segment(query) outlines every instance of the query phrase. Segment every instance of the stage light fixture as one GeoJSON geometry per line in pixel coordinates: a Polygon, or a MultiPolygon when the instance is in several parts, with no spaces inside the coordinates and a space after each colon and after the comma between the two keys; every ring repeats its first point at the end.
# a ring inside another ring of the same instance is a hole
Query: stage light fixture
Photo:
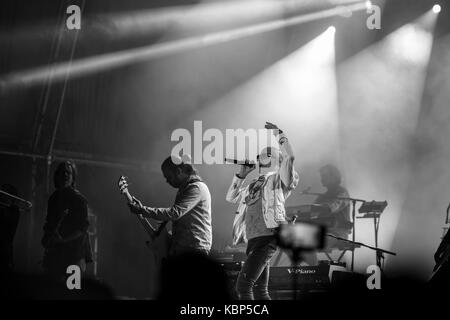
{"type": "Polygon", "coordinates": [[[433,9],[433,12],[437,14],[437,13],[441,12],[441,6],[439,4],[435,4],[437,5],[434,5],[432,11],[433,9]]]}

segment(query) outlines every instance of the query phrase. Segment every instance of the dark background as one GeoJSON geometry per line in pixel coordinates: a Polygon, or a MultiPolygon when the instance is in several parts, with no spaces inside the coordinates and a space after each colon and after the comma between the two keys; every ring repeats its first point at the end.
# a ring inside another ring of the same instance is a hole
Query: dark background
{"type": "MultiPolygon", "coordinates": [[[[266,115],[257,105],[245,111],[258,114],[258,123],[242,119],[240,112],[247,107],[236,94],[269,68],[319,35],[332,23],[337,27],[336,42],[337,88],[340,143],[335,161],[340,163],[352,195],[393,203],[379,245],[398,252],[398,256],[388,261],[393,271],[410,272],[425,279],[433,264],[432,255],[438,243],[450,189],[449,158],[450,143],[446,141],[450,133],[449,87],[450,10],[444,0],[434,33],[434,43],[430,61],[423,75],[423,92],[416,92],[415,85],[399,91],[399,101],[385,101],[386,110],[376,112],[359,99],[364,92],[358,85],[371,78],[370,69],[354,57],[364,56],[365,50],[402,26],[416,19],[429,10],[436,1],[414,0],[395,0],[383,5],[382,30],[368,30],[365,25],[367,13],[355,12],[351,18],[333,17],[221,44],[188,51],[68,80],[66,87],[62,81],[9,88],[0,92],[0,182],[17,185],[22,197],[34,201],[33,211],[22,213],[15,244],[15,264],[17,270],[32,273],[40,271],[42,225],[45,217],[46,200],[53,187],[51,183],[54,161],[49,170],[45,158],[48,153],[61,99],[64,94],[60,120],[56,132],[53,156],[79,158],[78,187],[87,198],[93,211],[98,217],[98,276],[121,296],[150,297],[155,289],[154,266],[144,244],[147,236],[130,214],[116,187],[118,176],[125,173],[132,182],[131,191],[150,206],[169,206],[176,192],[166,184],[159,170],[160,163],[169,154],[174,143],[170,141],[170,133],[177,128],[192,130],[192,120],[203,120],[204,128],[263,127],[263,119],[277,123],[290,137],[302,135],[305,129],[297,125],[289,113],[277,107],[266,115]],[[418,104],[417,125],[402,131],[410,119],[410,97],[418,104]],[[362,75],[351,80],[348,75],[362,75]]],[[[266,21],[256,14],[245,16],[227,10],[217,19],[193,19],[196,9],[205,4],[221,5],[221,1],[128,1],[96,0],[86,2],[83,11],[82,26],[74,53],[74,59],[135,48],[266,21]],[[138,23],[133,15],[148,13],[155,20],[148,25],[138,23]],[[160,22],[153,17],[162,17],[172,9],[187,20],[173,18],[160,22]],[[120,17],[129,17],[129,30],[120,24],[120,17]]],[[[65,8],[71,4],[83,5],[81,1],[5,1],[0,3],[0,76],[69,59],[75,31],[63,29],[58,43],[59,25],[66,19],[65,8]]],[[[200,165],[199,169],[209,186],[213,199],[213,249],[220,250],[231,241],[231,229],[234,207],[225,202],[224,195],[236,167],[220,165],[200,165]]],[[[313,157],[315,144],[299,146],[297,168],[302,175],[301,188],[311,185],[319,191],[317,169],[327,157],[313,157]]],[[[380,99],[397,83],[396,76],[379,81],[386,87],[377,87],[368,81],[367,85],[380,99]]],[[[326,1],[303,1],[296,14],[328,7],[326,1]]],[[[362,252],[357,264],[361,271],[374,260],[372,252],[362,252]]],[[[361,229],[360,240],[373,242],[372,227],[367,223],[361,229]]],[[[274,83],[253,94],[263,97],[278,87],[274,83]]],[[[288,202],[293,205],[307,201],[295,194],[288,202]]],[[[296,91],[308,91],[308,86],[299,85],[296,91]]],[[[278,18],[289,17],[293,12],[285,11],[278,18]]]]}

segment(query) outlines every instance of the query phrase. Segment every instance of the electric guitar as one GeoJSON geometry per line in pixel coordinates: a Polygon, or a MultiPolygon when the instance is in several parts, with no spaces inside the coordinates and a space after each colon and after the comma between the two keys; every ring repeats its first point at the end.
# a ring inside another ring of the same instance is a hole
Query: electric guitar
{"type": "MultiPolygon", "coordinates": [[[[154,256],[156,265],[159,265],[164,258],[167,257],[170,245],[170,236],[166,228],[167,221],[160,223],[153,222],[155,223],[153,225],[150,219],[146,218],[141,214],[136,214],[136,216],[139,220],[145,229],[149,236],[150,240],[146,242],[147,246],[150,248],[154,256]]],[[[120,191],[125,197],[129,204],[135,202],[128,189],[129,184],[125,176],[121,176],[118,182],[118,186],[120,191]]]]}

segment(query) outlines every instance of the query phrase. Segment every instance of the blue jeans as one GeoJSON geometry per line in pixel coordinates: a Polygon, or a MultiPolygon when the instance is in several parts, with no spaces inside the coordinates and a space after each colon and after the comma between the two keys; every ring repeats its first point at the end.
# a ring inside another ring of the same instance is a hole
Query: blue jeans
{"type": "Polygon", "coordinates": [[[268,287],[270,266],[270,260],[277,250],[276,240],[275,236],[263,236],[250,239],[248,242],[247,251],[247,258],[239,274],[236,285],[236,289],[240,300],[270,300],[270,296],[268,291],[268,287]]]}

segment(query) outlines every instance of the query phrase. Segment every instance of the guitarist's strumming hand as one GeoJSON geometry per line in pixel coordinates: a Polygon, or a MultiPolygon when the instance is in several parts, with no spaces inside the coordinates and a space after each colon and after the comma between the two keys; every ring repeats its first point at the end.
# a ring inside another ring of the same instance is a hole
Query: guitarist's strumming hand
{"type": "Polygon", "coordinates": [[[128,205],[130,209],[131,212],[137,214],[142,214],[144,210],[144,206],[143,206],[142,202],[133,196],[133,202],[129,202],[128,205]]]}

